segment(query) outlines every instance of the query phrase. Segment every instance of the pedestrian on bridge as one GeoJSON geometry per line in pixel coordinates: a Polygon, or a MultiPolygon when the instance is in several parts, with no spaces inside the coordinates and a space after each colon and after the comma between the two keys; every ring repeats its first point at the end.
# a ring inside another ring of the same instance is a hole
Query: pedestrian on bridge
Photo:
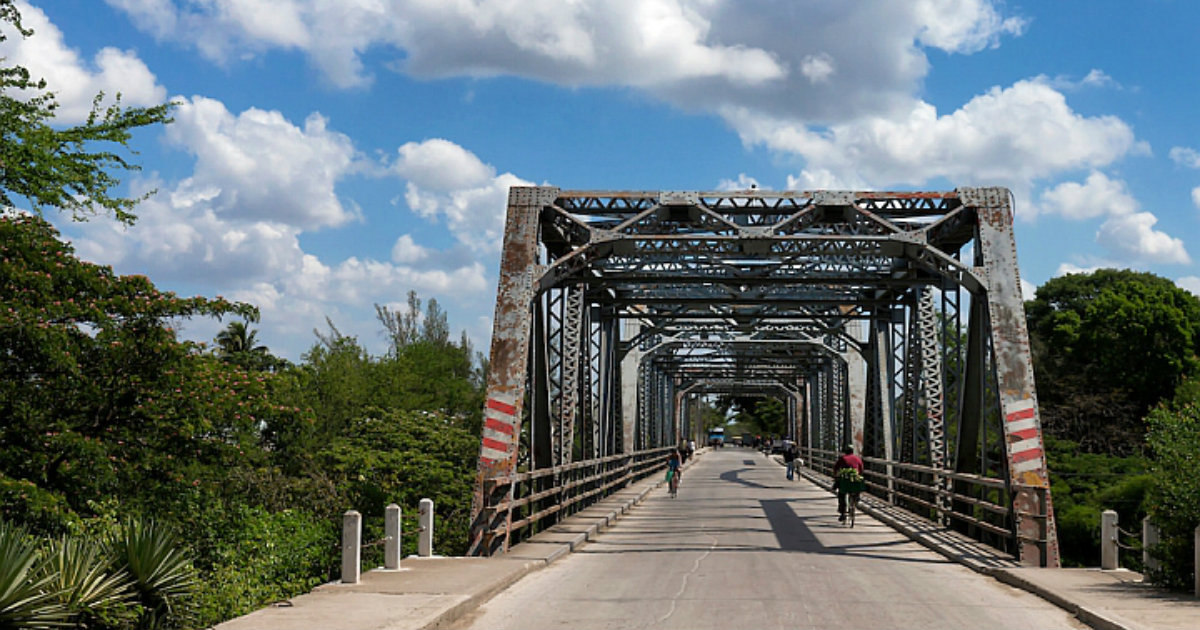
{"type": "Polygon", "coordinates": [[[786,466],[786,476],[789,481],[793,481],[797,457],[797,447],[795,443],[787,440],[783,455],[786,466]]]}
{"type": "Polygon", "coordinates": [[[864,464],[861,458],[855,454],[853,445],[848,445],[843,448],[843,453],[836,461],[833,468],[834,483],[837,488],[839,522],[845,521],[846,517],[846,492],[842,491],[841,486],[837,482],[839,471],[846,468],[850,468],[856,470],[860,478],[864,470],[864,464]]]}

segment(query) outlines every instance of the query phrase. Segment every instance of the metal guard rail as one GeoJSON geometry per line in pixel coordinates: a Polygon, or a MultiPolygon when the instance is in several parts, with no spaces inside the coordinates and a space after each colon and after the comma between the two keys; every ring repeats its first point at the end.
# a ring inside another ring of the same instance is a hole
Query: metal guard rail
{"type": "MultiPolygon", "coordinates": [[[[875,497],[895,506],[898,499],[941,513],[948,517],[1010,540],[1024,540],[1045,547],[1049,539],[1045,530],[1046,514],[1018,512],[1012,509],[1010,499],[1006,505],[930,485],[925,482],[895,476],[889,477],[875,468],[891,468],[959,482],[1009,495],[1018,488],[1026,488],[1035,491],[1044,505],[1044,488],[1019,484],[1010,485],[1005,480],[972,474],[937,469],[932,467],[863,456],[864,463],[872,467],[864,470],[868,488],[875,497]],[[917,490],[927,497],[948,499],[1004,518],[1009,526],[1003,527],[991,522],[949,509],[915,494],[897,489],[897,486],[917,490]],[[1019,534],[1013,521],[1016,516],[1040,521],[1041,536],[1035,538],[1019,534]]],[[[832,477],[832,467],[838,456],[837,452],[811,448],[808,467],[832,477]]]]}
{"type": "Polygon", "coordinates": [[[511,521],[505,528],[510,534],[594,497],[607,496],[611,490],[626,483],[643,477],[666,465],[670,453],[675,447],[663,447],[575,462],[559,466],[486,479],[483,483],[488,490],[503,485],[528,486],[539,480],[579,474],[584,476],[559,481],[557,485],[487,506],[485,510],[492,513],[501,510],[515,511],[547,498],[560,497],[553,505],[511,521]],[[570,493],[575,490],[593,484],[597,484],[582,492],[570,493]]]}

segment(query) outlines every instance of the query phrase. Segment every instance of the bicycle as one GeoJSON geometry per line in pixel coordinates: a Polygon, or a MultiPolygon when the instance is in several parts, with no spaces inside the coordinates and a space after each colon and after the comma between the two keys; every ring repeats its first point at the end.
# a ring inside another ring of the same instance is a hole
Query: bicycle
{"type": "Polygon", "coordinates": [[[837,492],[846,495],[847,505],[847,519],[849,528],[854,528],[857,505],[861,494],[865,489],[865,481],[859,472],[852,468],[844,468],[839,471],[836,481],[837,492]]]}
{"type": "Polygon", "coordinates": [[[677,495],[679,481],[679,475],[674,469],[670,469],[667,474],[667,478],[669,490],[669,496],[674,499],[677,495]]]}
{"type": "Polygon", "coordinates": [[[851,493],[847,498],[849,503],[847,507],[848,515],[848,527],[853,529],[855,522],[856,510],[856,506],[859,500],[860,493],[851,493]]]}

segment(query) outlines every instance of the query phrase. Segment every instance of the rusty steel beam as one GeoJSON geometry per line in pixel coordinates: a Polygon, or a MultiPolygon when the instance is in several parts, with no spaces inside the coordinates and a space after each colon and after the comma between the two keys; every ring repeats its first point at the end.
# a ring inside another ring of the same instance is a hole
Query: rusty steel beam
{"type": "Polygon", "coordinates": [[[1031,352],[1022,297],[1009,191],[999,188],[979,188],[963,190],[964,201],[975,208],[978,216],[979,246],[989,283],[986,299],[1003,422],[1009,478],[1015,489],[1014,508],[1017,520],[1019,556],[1024,564],[1059,567],[1060,559],[1034,377],[1031,352]]]}
{"type": "Polygon", "coordinates": [[[537,250],[537,216],[543,206],[556,196],[555,189],[537,188],[515,188],[510,191],[491,344],[483,429],[473,505],[473,523],[469,551],[471,555],[489,555],[507,550],[511,511],[492,512],[489,508],[496,503],[494,493],[505,493],[510,501],[513,487],[491,488],[486,481],[515,473],[526,390],[532,319],[533,288],[537,250]]]}

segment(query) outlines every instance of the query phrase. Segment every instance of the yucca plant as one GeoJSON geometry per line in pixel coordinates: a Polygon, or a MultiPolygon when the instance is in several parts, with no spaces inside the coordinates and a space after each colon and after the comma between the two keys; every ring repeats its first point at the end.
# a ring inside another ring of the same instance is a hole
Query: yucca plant
{"type": "Polygon", "coordinates": [[[0,629],[25,628],[34,629],[64,627],[69,626],[69,610],[62,602],[50,576],[37,577],[36,565],[39,559],[38,548],[25,529],[0,520],[0,629]]]}
{"type": "Polygon", "coordinates": [[[139,628],[154,629],[184,625],[188,617],[187,603],[198,588],[197,574],[180,540],[171,529],[152,520],[133,519],[126,522],[110,543],[113,556],[130,577],[135,600],[146,609],[138,623],[139,628]]]}
{"type": "Polygon", "coordinates": [[[115,560],[104,546],[94,541],[63,537],[51,543],[43,561],[37,571],[38,576],[49,578],[52,589],[59,593],[59,599],[70,612],[72,622],[77,626],[91,625],[89,620],[110,617],[113,613],[129,615],[128,611],[121,610],[122,605],[133,601],[132,581],[128,573],[115,560]]]}

